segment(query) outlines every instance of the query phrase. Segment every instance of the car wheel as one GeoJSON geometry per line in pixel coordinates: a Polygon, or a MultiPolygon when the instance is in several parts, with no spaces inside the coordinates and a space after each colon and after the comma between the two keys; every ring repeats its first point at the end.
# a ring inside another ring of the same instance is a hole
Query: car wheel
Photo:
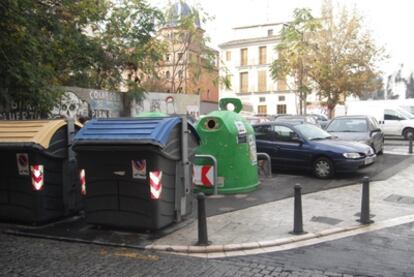
{"type": "Polygon", "coordinates": [[[409,136],[413,137],[414,140],[414,129],[410,128],[407,128],[406,131],[405,129],[403,134],[406,140],[407,140],[411,137],[409,136]]]}
{"type": "Polygon", "coordinates": [[[323,157],[319,157],[321,158],[316,159],[313,164],[313,171],[315,176],[322,179],[326,179],[332,177],[334,173],[334,167],[332,162],[330,159],[323,157]]]}

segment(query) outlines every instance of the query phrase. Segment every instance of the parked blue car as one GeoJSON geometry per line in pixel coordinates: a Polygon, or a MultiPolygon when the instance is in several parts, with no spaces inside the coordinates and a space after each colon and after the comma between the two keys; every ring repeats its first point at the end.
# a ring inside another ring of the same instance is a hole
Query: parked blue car
{"type": "Polygon", "coordinates": [[[270,155],[273,169],[288,168],[312,170],[316,177],[324,179],[332,177],[337,172],[352,172],[369,165],[375,162],[376,156],[372,148],[364,144],[356,142],[343,141],[335,139],[327,132],[312,124],[302,123],[271,122],[253,125],[256,135],[257,152],[264,152],[270,155]]]}

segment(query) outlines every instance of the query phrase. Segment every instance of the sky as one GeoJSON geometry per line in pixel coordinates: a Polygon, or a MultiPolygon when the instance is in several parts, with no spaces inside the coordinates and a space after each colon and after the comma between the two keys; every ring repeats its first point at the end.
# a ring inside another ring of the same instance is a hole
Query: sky
{"type": "MultiPolygon", "coordinates": [[[[388,60],[380,64],[380,68],[384,73],[385,76],[394,72],[403,64],[407,72],[414,71],[414,31],[412,28],[414,25],[414,1],[410,0],[339,0],[335,2],[341,5],[345,5],[351,8],[355,7],[364,18],[365,29],[370,30],[378,46],[383,46],[389,56],[388,60]]],[[[314,16],[319,16],[322,0],[185,0],[190,6],[201,6],[213,19],[202,26],[206,31],[211,40],[211,46],[218,49],[218,45],[229,40],[232,34],[232,28],[242,26],[265,23],[271,23],[288,21],[292,19],[293,10],[296,8],[310,8],[314,16]]],[[[150,3],[160,8],[166,7],[171,0],[151,0],[150,3]]]]}

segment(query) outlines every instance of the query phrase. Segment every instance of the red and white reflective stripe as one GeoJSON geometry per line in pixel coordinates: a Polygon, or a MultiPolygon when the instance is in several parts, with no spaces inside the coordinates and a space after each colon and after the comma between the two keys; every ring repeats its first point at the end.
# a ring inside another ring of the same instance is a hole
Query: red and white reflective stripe
{"type": "Polygon", "coordinates": [[[194,165],[193,167],[194,173],[193,177],[193,181],[195,185],[199,185],[207,187],[213,187],[214,183],[214,166],[210,165],[201,165],[203,166],[198,165],[194,165]]]}
{"type": "Polygon", "coordinates": [[[34,165],[30,166],[31,173],[32,185],[34,190],[39,191],[43,189],[44,181],[44,169],[43,165],[34,165]]]}
{"type": "Polygon", "coordinates": [[[151,199],[152,199],[156,200],[160,198],[162,190],[162,171],[151,171],[153,172],[149,172],[150,182],[150,189],[151,199]]]}
{"type": "Polygon", "coordinates": [[[80,177],[81,193],[82,195],[86,195],[86,182],[85,171],[86,170],[82,169],[80,171],[80,177]]]}

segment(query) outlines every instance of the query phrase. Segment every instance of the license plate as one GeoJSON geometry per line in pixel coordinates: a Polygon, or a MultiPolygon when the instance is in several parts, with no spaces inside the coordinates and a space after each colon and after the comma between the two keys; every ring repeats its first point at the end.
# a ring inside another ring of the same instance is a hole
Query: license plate
{"type": "Polygon", "coordinates": [[[365,159],[364,164],[366,165],[370,164],[374,162],[374,157],[368,157],[366,158],[365,159]]]}

